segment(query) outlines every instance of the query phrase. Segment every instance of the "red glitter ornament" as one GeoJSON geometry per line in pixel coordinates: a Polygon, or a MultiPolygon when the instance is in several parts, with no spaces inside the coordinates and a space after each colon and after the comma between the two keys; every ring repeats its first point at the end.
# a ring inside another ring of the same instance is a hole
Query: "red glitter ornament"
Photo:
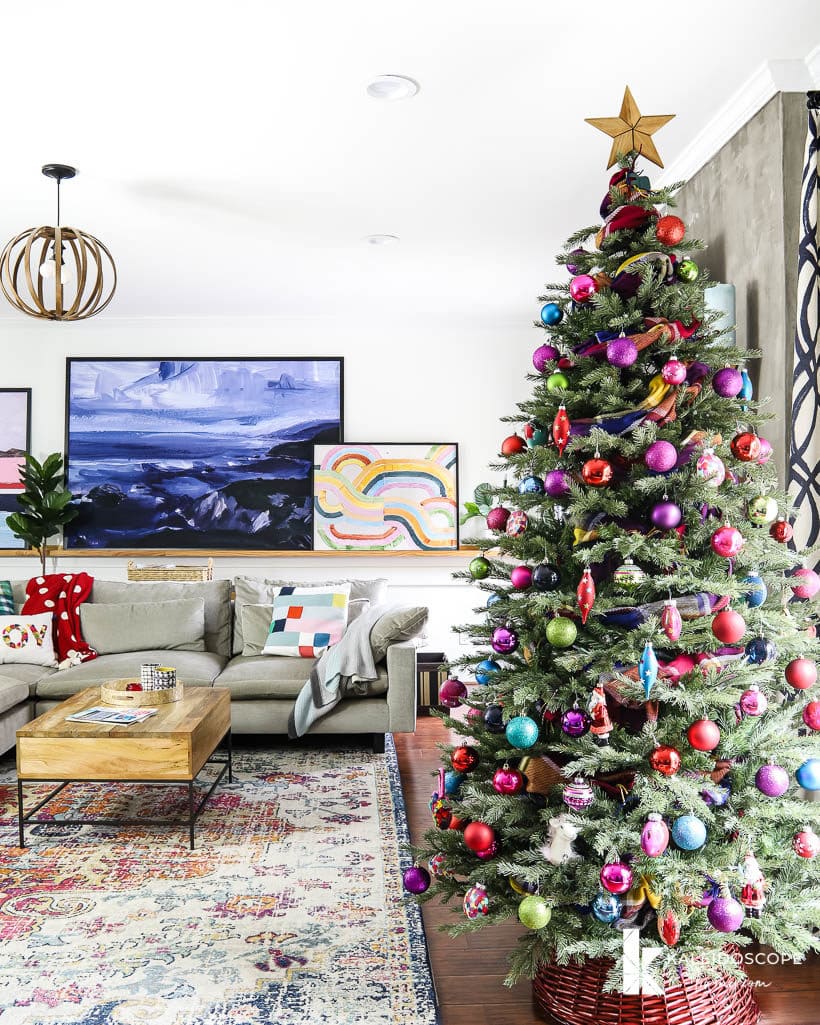
{"type": "Polygon", "coordinates": [[[589,613],[593,606],[595,600],[596,594],[595,586],[590,569],[588,567],[584,569],[582,577],[577,587],[576,594],[579,608],[581,612],[582,623],[586,624],[589,613]]]}
{"type": "Polygon", "coordinates": [[[770,536],[780,543],[787,543],[793,537],[793,527],[785,518],[781,517],[776,520],[769,529],[770,536]]]}
{"type": "Polygon", "coordinates": [[[570,435],[570,422],[563,402],[557,412],[552,427],[552,436],[558,450],[559,457],[563,455],[565,449],[570,435]]]}
{"type": "Polygon", "coordinates": [[[656,224],[656,236],[659,242],[669,247],[676,246],[684,238],[685,232],[685,224],[680,218],[674,215],[667,215],[660,218],[656,224]]]}
{"type": "Polygon", "coordinates": [[[586,484],[596,487],[604,487],[610,484],[612,480],[614,471],[611,463],[601,457],[596,457],[585,462],[581,470],[581,477],[586,484]]]}
{"type": "Polygon", "coordinates": [[[761,442],[759,437],[755,434],[751,432],[742,432],[734,437],[730,443],[730,447],[733,455],[740,461],[749,462],[757,460],[761,452],[761,442]]]}

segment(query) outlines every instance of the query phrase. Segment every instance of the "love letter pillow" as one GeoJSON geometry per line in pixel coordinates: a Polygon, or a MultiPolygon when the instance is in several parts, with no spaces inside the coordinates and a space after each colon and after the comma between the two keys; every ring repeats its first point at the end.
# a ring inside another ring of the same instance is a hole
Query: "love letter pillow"
{"type": "Polygon", "coordinates": [[[0,663],[24,663],[45,666],[54,666],[56,662],[52,636],[53,622],[53,614],[49,613],[27,615],[22,613],[0,617],[0,663]]]}

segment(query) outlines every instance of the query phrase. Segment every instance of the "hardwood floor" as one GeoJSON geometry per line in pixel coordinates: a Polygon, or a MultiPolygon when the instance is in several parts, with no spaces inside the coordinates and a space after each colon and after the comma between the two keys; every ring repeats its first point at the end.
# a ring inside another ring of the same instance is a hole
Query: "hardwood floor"
{"type": "MultiPolygon", "coordinates": [[[[504,986],[507,953],[514,945],[522,927],[514,924],[496,927],[489,926],[475,934],[454,939],[438,930],[439,924],[453,920],[453,910],[430,903],[424,906],[423,913],[435,983],[441,1007],[442,1025],[542,1025],[545,1021],[533,1003],[530,984],[522,983],[510,989],[504,986]]],[[[764,964],[750,967],[749,972],[758,982],[757,994],[762,1010],[761,1025],[820,1025],[820,958],[812,957],[802,965],[774,966],[764,964]]],[[[394,734],[412,839],[418,841],[430,824],[429,801],[439,763],[437,744],[449,741],[448,732],[436,718],[419,718],[416,734],[394,734]]],[[[765,960],[766,952],[761,950],[761,960],[765,960]]]]}

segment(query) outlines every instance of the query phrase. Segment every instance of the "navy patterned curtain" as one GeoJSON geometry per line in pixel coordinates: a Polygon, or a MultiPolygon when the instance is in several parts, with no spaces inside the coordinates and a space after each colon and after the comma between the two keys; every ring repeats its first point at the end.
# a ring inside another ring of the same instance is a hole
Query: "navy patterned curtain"
{"type": "Polygon", "coordinates": [[[794,363],[792,397],[792,421],[788,491],[794,499],[796,513],[794,542],[798,551],[820,542],[820,382],[817,377],[820,364],[820,338],[817,333],[820,323],[820,262],[818,258],[818,221],[820,166],[820,134],[817,129],[820,118],[820,90],[807,93],[808,124],[801,192],[801,214],[798,259],[797,321],[794,345],[794,363]]]}

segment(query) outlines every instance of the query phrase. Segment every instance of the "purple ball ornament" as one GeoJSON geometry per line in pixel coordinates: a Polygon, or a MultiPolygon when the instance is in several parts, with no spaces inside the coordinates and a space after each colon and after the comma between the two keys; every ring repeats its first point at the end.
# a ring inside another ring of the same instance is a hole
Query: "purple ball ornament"
{"type": "Polygon", "coordinates": [[[413,894],[420,894],[425,892],[429,887],[431,883],[431,877],[429,872],[423,867],[414,865],[406,869],[403,874],[403,886],[406,891],[413,894]]]}
{"type": "Polygon", "coordinates": [[[516,633],[507,625],[497,627],[493,632],[491,640],[491,645],[494,651],[499,654],[509,654],[516,650],[518,646],[518,638],[516,633]]]}
{"type": "Polygon", "coordinates": [[[571,281],[569,287],[570,294],[574,302],[581,304],[587,302],[597,293],[598,289],[597,283],[593,277],[587,274],[582,274],[574,277],[571,281]]]}
{"type": "Polygon", "coordinates": [[[727,398],[734,398],[738,396],[743,388],[743,379],[741,373],[736,369],[732,367],[724,367],[715,374],[712,383],[714,390],[719,396],[727,398]]]}
{"type": "Polygon", "coordinates": [[[680,507],[675,503],[665,498],[662,502],[657,503],[652,509],[651,514],[651,520],[654,526],[666,530],[673,529],[679,525],[682,519],[682,512],[680,507]]]}
{"type": "Polygon", "coordinates": [[[631,338],[625,336],[616,338],[609,342],[607,346],[606,356],[609,363],[616,368],[625,368],[630,366],[637,360],[638,352],[636,345],[631,338]]]}
{"type": "Polygon", "coordinates": [[[669,845],[670,837],[669,829],[660,814],[654,812],[649,814],[648,819],[643,828],[641,835],[641,847],[646,856],[657,857],[663,854],[669,845]]]}
{"type": "Polygon", "coordinates": [[[564,713],[561,718],[561,728],[564,733],[571,737],[579,737],[585,735],[590,730],[591,720],[588,714],[583,710],[576,706],[564,713]]]}
{"type": "Polygon", "coordinates": [[[674,468],[677,462],[678,456],[677,450],[673,444],[664,440],[657,440],[648,447],[644,455],[644,462],[649,469],[654,472],[666,472],[674,468]]]}
{"type": "Polygon", "coordinates": [[[631,869],[626,863],[619,861],[605,864],[602,868],[600,874],[600,881],[604,889],[611,893],[620,895],[625,893],[631,888],[633,880],[633,873],[631,869]]]}
{"type": "Polygon", "coordinates": [[[512,586],[517,590],[525,590],[532,585],[532,571],[527,565],[518,565],[512,569],[510,578],[512,586]]]}
{"type": "Polygon", "coordinates": [[[558,360],[560,354],[557,348],[548,344],[543,344],[533,351],[532,361],[535,369],[538,373],[543,373],[549,364],[558,360]]]}
{"type": "Polygon", "coordinates": [[[714,898],[709,905],[707,912],[709,923],[719,932],[728,933],[737,931],[743,923],[745,914],[743,906],[729,894],[728,889],[724,889],[719,896],[714,898]]]}
{"type": "Polygon", "coordinates": [[[545,476],[544,481],[544,489],[547,495],[553,498],[558,498],[567,495],[570,491],[570,476],[564,470],[558,469],[549,471],[545,476]]]}
{"type": "MultiPolygon", "coordinates": [[[[577,264],[567,262],[566,267],[569,274],[576,275],[579,269],[577,264]]],[[[587,251],[582,248],[576,248],[571,251],[570,255],[587,255],[587,251]]]]}
{"type": "Polygon", "coordinates": [[[687,369],[685,364],[674,357],[662,366],[661,375],[665,383],[672,385],[679,385],[685,382],[687,374],[687,369]]]}
{"type": "Polygon", "coordinates": [[[769,797],[780,797],[788,790],[790,781],[788,771],[780,766],[773,764],[767,764],[760,767],[755,776],[755,784],[761,793],[769,797]]]}
{"type": "Polygon", "coordinates": [[[455,678],[451,678],[444,681],[439,690],[439,703],[448,708],[456,708],[461,705],[468,692],[467,688],[463,682],[455,678]]]}

